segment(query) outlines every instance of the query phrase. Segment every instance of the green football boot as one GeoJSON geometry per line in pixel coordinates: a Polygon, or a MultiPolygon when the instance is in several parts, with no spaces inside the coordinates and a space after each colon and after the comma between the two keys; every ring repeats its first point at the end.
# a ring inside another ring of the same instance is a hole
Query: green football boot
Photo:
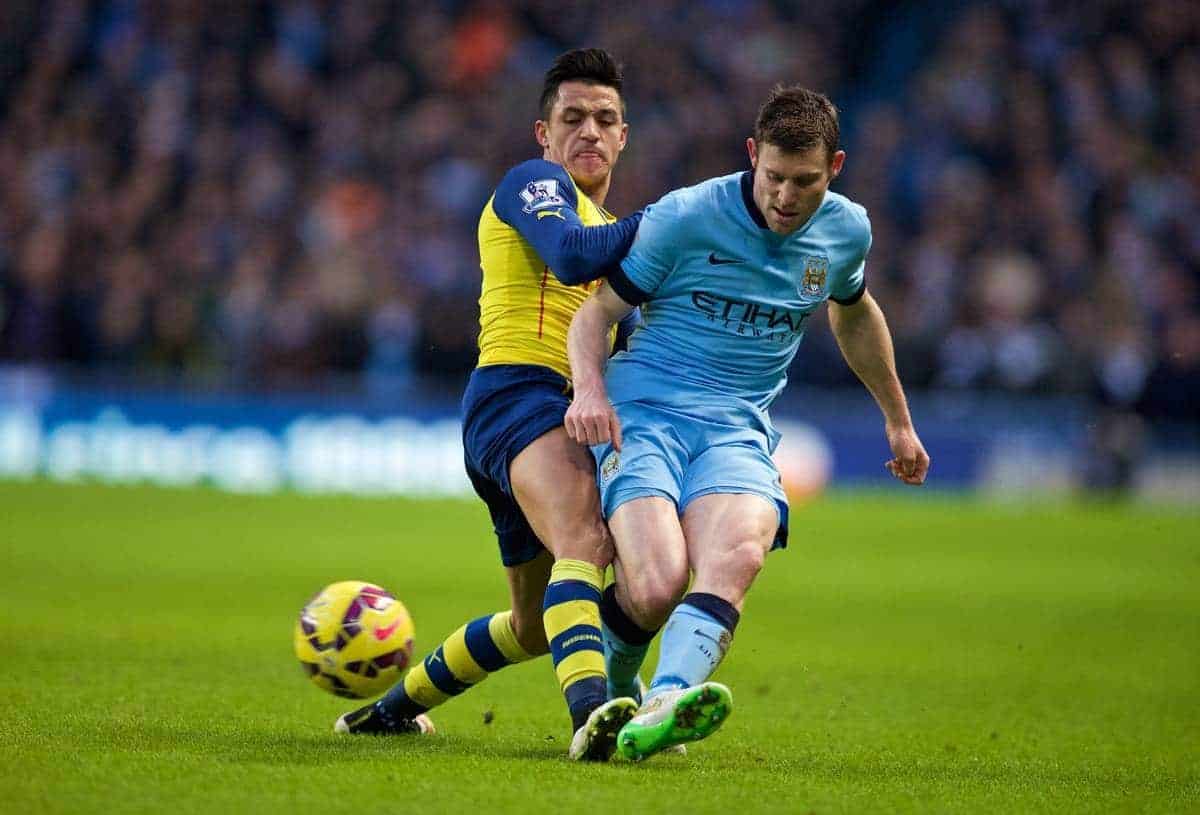
{"type": "Polygon", "coordinates": [[[647,701],[621,730],[617,738],[618,751],[627,759],[638,761],[677,745],[706,738],[717,730],[732,711],[732,695],[727,686],[714,682],[707,682],[680,690],[663,692],[647,701]]]}

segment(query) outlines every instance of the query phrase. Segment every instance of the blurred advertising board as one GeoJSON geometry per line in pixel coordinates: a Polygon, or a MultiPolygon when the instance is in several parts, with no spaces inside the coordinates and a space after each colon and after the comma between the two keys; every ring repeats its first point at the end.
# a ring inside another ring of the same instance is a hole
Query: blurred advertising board
{"type": "MultiPolygon", "coordinates": [[[[85,480],[177,486],[205,485],[235,492],[263,493],[286,489],[302,492],[425,497],[471,496],[472,490],[463,470],[459,420],[453,398],[331,398],[318,394],[271,396],[135,390],[65,385],[46,375],[27,369],[0,374],[0,478],[46,478],[65,482],[85,480]]],[[[1037,409],[989,400],[983,405],[944,397],[913,400],[919,429],[933,460],[930,485],[939,489],[975,489],[1001,495],[1059,495],[1079,487],[1089,425],[1076,406],[1040,404],[1037,409]]],[[[877,412],[866,394],[804,391],[784,400],[772,413],[784,437],[775,457],[789,494],[798,501],[818,493],[827,485],[885,487],[892,484],[882,464],[890,457],[877,412]]],[[[1200,484],[1200,455],[1176,449],[1168,456],[1151,456],[1140,465],[1139,482],[1175,500],[1200,484]]]]}

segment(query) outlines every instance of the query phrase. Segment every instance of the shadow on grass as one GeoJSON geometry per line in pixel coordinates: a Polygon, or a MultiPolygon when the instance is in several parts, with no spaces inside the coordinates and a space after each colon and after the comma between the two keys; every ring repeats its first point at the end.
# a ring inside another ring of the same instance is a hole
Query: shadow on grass
{"type": "Polygon", "coordinates": [[[216,723],[209,727],[161,722],[107,723],[95,729],[95,745],[112,752],[201,755],[218,762],[308,766],[355,762],[373,758],[413,757],[482,760],[493,759],[542,762],[566,759],[567,740],[532,737],[467,737],[455,735],[377,737],[373,736],[351,737],[297,731],[293,729],[242,728],[216,723]]]}

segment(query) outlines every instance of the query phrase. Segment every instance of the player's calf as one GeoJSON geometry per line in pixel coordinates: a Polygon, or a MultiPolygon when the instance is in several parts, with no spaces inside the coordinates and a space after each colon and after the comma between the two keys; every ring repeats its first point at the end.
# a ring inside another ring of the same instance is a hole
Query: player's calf
{"type": "Polygon", "coordinates": [[[583,561],[560,559],[555,562],[544,597],[543,620],[556,673],[576,732],[587,722],[594,711],[608,700],[607,685],[599,607],[603,574],[601,568],[583,561]]]}
{"type": "Polygon", "coordinates": [[[609,698],[631,696],[641,702],[640,679],[639,673],[652,640],[659,630],[658,624],[648,630],[640,625],[622,607],[618,599],[617,584],[612,584],[603,592],[600,607],[609,698]]]}
{"type": "Polygon", "coordinates": [[[346,714],[335,725],[335,731],[341,733],[360,733],[415,732],[410,723],[416,723],[420,732],[432,732],[432,726],[425,714],[431,709],[464,692],[506,666],[527,660],[532,657],[520,647],[513,630],[510,610],[475,619],[455,631],[431,653],[418,663],[394,686],[374,704],[346,714]]]}
{"type": "Polygon", "coordinates": [[[512,619],[512,628],[516,641],[530,657],[542,656],[550,652],[549,643],[546,636],[543,618],[540,613],[533,617],[519,616],[514,611],[512,619]]]}
{"type": "Polygon", "coordinates": [[[699,592],[693,592],[687,595],[672,614],[664,630],[657,669],[650,687],[650,697],[662,692],[700,685],[712,675],[730,646],[741,615],[729,601],[715,595],[699,592]]]}

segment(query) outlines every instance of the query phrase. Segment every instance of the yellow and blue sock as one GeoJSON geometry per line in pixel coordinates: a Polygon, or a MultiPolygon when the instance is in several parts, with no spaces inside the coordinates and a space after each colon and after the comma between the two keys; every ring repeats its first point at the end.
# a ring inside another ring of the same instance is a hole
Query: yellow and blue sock
{"type": "Polygon", "coordinates": [[[404,679],[377,702],[376,706],[391,717],[410,719],[458,695],[503,667],[530,659],[530,655],[519,645],[512,627],[510,610],[475,619],[456,630],[438,648],[410,670],[404,679]]]}
{"type": "Polygon", "coordinates": [[[626,696],[637,698],[639,694],[637,679],[646,654],[658,629],[651,631],[644,630],[627,615],[617,602],[614,584],[610,584],[603,593],[600,608],[609,699],[626,696]]]}
{"type": "Polygon", "coordinates": [[[544,599],[543,620],[557,677],[571,714],[574,729],[579,729],[594,709],[606,701],[607,689],[599,607],[603,574],[603,569],[584,561],[562,558],[553,565],[544,599]]]}
{"type": "Polygon", "coordinates": [[[739,613],[733,605],[716,595],[704,593],[691,593],[684,597],[668,620],[664,628],[658,667],[646,697],[652,697],[664,691],[689,687],[702,683],[714,672],[728,649],[740,617],[739,613]]]}

